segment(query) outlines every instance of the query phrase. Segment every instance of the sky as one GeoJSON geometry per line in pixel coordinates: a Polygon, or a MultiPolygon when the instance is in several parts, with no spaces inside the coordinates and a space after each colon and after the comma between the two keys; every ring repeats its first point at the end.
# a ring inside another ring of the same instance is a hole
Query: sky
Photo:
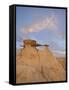
{"type": "Polygon", "coordinates": [[[64,56],[65,54],[65,49],[66,45],[65,47],[66,37],[65,35],[66,31],[66,13],[65,9],[61,9],[45,8],[37,8],[31,7],[33,8],[29,7],[21,7],[17,6],[16,9],[16,47],[17,49],[20,48],[23,43],[23,40],[27,39],[31,39],[35,40],[39,43],[43,45],[46,44],[48,44],[52,52],[54,52],[57,56],[57,54],[61,56],[64,56]]]}

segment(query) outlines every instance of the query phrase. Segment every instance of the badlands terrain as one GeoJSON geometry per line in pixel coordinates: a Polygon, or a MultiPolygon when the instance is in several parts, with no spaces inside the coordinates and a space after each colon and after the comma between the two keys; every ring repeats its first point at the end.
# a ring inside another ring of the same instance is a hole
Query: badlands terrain
{"type": "Polygon", "coordinates": [[[56,58],[53,54],[46,45],[44,49],[45,50],[39,50],[34,47],[29,46],[25,48],[22,48],[19,53],[17,53],[16,58],[16,83],[26,83],[45,82],[58,81],[62,81],[66,80],[66,76],[65,65],[65,60],[66,62],[65,58],[56,58]]]}

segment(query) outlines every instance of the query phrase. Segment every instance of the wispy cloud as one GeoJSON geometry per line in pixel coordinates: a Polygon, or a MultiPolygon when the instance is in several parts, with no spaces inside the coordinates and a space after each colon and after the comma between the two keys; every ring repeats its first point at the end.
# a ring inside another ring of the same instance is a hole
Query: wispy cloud
{"type": "Polygon", "coordinates": [[[40,31],[48,29],[55,30],[58,28],[57,25],[58,22],[56,17],[54,16],[56,15],[50,15],[45,17],[41,20],[37,21],[36,21],[32,23],[32,24],[21,29],[21,30],[24,34],[25,37],[27,37],[29,33],[36,32],[40,32],[40,31]]]}
{"type": "Polygon", "coordinates": [[[65,51],[60,51],[56,50],[58,51],[54,50],[56,51],[52,51],[55,56],[58,57],[65,57],[66,56],[65,51]]]}

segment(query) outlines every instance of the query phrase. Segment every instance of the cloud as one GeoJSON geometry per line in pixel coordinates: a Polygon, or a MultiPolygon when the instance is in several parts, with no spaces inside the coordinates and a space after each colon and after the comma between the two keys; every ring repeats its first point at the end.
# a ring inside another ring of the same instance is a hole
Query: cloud
{"type": "Polygon", "coordinates": [[[65,51],[60,51],[56,50],[58,51],[54,50],[56,51],[52,51],[56,57],[65,57],[66,55],[65,51]]]}
{"type": "Polygon", "coordinates": [[[29,33],[36,32],[40,32],[40,31],[48,29],[55,30],[58,28],[57,25],[57,20],[56,16],[52,14],[52,15],[47,16],[43,18],[40,20],[34,22],[30,25],[23,28],[21,30],[24,34],[24,38],[27,38],[29,33]]]}

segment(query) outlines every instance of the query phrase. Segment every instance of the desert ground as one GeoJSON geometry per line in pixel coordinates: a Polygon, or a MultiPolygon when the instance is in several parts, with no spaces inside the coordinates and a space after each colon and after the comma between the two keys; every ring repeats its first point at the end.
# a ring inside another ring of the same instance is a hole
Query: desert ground
{"type": "Polygon", "coordinates": [[[59,57],[57,58],[54,56],[53,55],[47,47],[44,47],[46,48],[42,51],[38,51],[36,48],[28,47],[26,48],[20,50],[20,51],[16,56],[16,83],[25,83],[40,82],[44,82],[59,81],[64,81],[66,79],[66,75],[65,66],[66,68],[65,61],[66,61],[65,58],[61,58],[59,57]]]}
{"type": "Polygon", "coordinates": [[[63,57],[56,57],[56,58],[60,64],[61,64],[64,69],[66,69],[66,59],[63,57]]]}

